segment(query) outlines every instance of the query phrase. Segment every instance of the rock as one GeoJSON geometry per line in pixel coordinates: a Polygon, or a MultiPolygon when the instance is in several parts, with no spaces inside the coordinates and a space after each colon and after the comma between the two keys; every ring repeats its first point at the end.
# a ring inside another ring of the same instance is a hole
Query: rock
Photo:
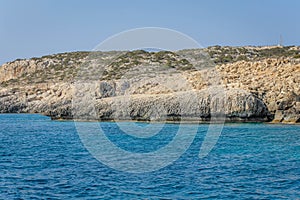
{"type": "Polygon", "coordinates": [[[45,56],[41,58],[25,59],[7,63],[0,67],[0,113],[40,113],[50,116],[54,119],[72,119],[73,117],[102,120],[121,119],[148,120],[168,120],[207,121],[213,117],[220,118],[225,115],[226,121],[268,121],[288,123],[299,123],[300,109],[300,60],[294,59],[292,53],[300,50],[298,47],[294,47],[292,52],[288,47],[283,47],[285,54],[266,57],[266,52],[273,52],[275,47],[212,47],[205,50],[218,63],[217,67],[207,62],[201,63],[197,58],[203,50],[184,50],[176,52],[168,52],[150,53],[142,51],[130,52],[101,52],[89,57],[90,52],[75,52],[45,56]],[[183,58],[179,54],[192,58],[190,62],[183,58]],[[94,81],[95,85],[91,87],[84,84],[94,81]],[[224,50],[227,56],[225,60],[221,57],[224,50]],[[80,105],[78,109],[74,109],[74,103],[80,105]],[[217,85],[223,89],[213,89],[217,85]],[[81,88],[77,85],[82,80],[81,88]],[[199,66],[196,71],[193,66],[199,66]],[[84,96],[88,93],[92,96],[84,96]]]}
{"type": "Polygon", "coordinates": [[[284,117],[284,111],[282,110],[276,110],[274,118],[272,122],[276,123],[281,122],[283,121],[284,117]]]}
{"type": "Polygon", "coordinates": [[[80,119],[97,120],[140,120],[147,121],[152,120],[159,121],[164,120],[171,121],[175,120],[192,121],[209,121],[213,116],[215,120],[222,120],[222,116],[224,115],[224,120],[229,121],[268,121],[268,117],[269,113],[265,104],[250,93],[245,91],[235,90],[229,90],[224,92],[222,96],[217,90],[205,89],[200,91],[196,91],[178,92],[170,94],[152,95],[137,95],[112,97],[99,100],[91,107],[91,102],[84,102],[85,97],[78,100],[79,104],[77,106],[78,110],[75,116],[79,116],[80,119]],[[96,110],[97,115],[92,115],[93,109],[96,110]]]}
{"type": "Polygon", "coordinates": [[[116,87],[115,89],[115,84],[113,83],[111,83],[103,81],[101,82],[100,83],[100,90],[99,88],[100,96],[101,98],[112,97],[116,95],[115,93],[116,87]]]}

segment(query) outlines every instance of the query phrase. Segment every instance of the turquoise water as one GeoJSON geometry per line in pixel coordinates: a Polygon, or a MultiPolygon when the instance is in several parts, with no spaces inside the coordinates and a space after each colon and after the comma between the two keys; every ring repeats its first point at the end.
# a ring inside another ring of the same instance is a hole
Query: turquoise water
{"type": "MultiPolygon", "coordinates": [[[[4,114],[0,116],[0,199],[120,199],[197,199],[201,198],[214,199],[296,199],[300,197],[300,126],[296,125],[242,124],[226,124],[216,145],[207,157],[198,159],[199,149],[204,138],[208,125],[199,125],[197,136],[188,150],[174,163],[157,171],[148,173],[134,174],[115,170],[108,167],[97,160],[86,150],[80,140],[73,122],[62,122],[52,121],[46,117],[38,115],[12,114],[8,115],[4,114]]],[[[106,122],[100,124],[107,132],[108,138],[122,148],[134,152],[150,152],[160,148],[168,143],[174,135],[173,131],[179,129],[177,124],[166,124],[161,133],[149,139],[136,139],[123,133],[115,123],[106,122]]]]}

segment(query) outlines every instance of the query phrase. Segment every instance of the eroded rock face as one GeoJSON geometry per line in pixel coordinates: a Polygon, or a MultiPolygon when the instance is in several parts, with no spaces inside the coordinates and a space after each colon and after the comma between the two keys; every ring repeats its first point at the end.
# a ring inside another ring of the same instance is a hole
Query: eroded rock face
{"type": "Polygon", "coordinates": [[[224,84],[228,88],[239,88],[250,92],[266,103],[271,114],[275,115],[274,122],[279,122],[294,123],[299,122],[300,116],[299,101],[300,103],[300,65],[299,61],[294,61],[284,58],[277,59],[268,59],[260,61],[250,62],[239,62],[223,65],[217,67],[222,74],[224,84]]]}
{"type": "MultiPolygon", "coordinates": [[[[163,120],[172,121],[208,121],[213,117],[220,118],[214,120],[239,121],[268,121],[270,116],[266,105],[259,99],[250,93],[242,90],[233,89],[222,91],[211,89],[198,90],[158,94],[145,94],[123,95],[115,96],[116,93],[109,93],[111,96],[102,96],[99,98],[92,97],[92,101],[84,96],[76,97],[78,104],[74,106],[74,100],[72,105],[72,100],[74,97],[69,93],[74,92],[74,85],[61,85],[57,84],[56,87],[44,88],[40,87],[38,93],[35,88],[31,88],[32,92],[19,99],[16,95],[2,96],[0,103],[0,108],[2,112],[11,113],[41,113],[50,116],[54,119],[72,119],[74,116],[74,112],[76,112],[75,118],[86,120],[141,120],[145,121],[152,120],[159,121],[163,120]]],[[[94,90],[100,89],[103,85],[107,86],[106,84],[100,83],[98,88],[94,90]]],[[[110,85],[108,88],[113,91],[117,90],[110,85]]]]}
{"type": "Polygon", "coordinates": [[[174,121],[172,120],[195,121],[224,120],[229,121],[268,121],[269,113],[264,103],[250,93],[244,91],[234,90],[228,90],[220,94],[219,92],[207,90],[197,91],[178,92],[170,94],[154,95],[133,95],[129,97],[108,98],[98,102],[95,106],[98,114],[97,118],[106,120],[110,119],[129,120],[161,120],[174,121]],[[217,119],[211,119],[215,117],[217,119]]]}
{"type": "MultiPolygon", "coordinates": [[[[175,121],[179,120],[194,121],[207,121],[215,117],[221,119],[225,115],[226,121],[268,121],[290,123],[299,123],[300,115],[300,64],[300,60],[287,57],[255,59],[248,61],[244,60],[220,64],[212,68],[195,71],[188,62],[172,53],[161,53],[157,55],[140,51],[136,53],[131,53],[118,59],[116,64],[109,64],[108,70],[102,78],[97,74],[90,74],[95,82],[93,87],[81,85],[81,89],[85,87],[81,95],[76,85],[76,73],[81,69],[88,55],[87,51],[83,53],[77,52],[73,53],[48,56],[38,59],[20,60],[5,64],[0,67],[0,113],[40,113],[50,116],[54,119],[72,119],[75,112],[75,118],[103,120],[164,120],[175,121]],[[171,73],[163,73],[145,78],[136,76],[140,70],[145,71],[145,65],[150,66],[151,62],[154,71],[157,69],[153,67],[159,64],[166,68],[176,71],[171,73]],[[86,92],[92,94],[92,101],[82,98],[86,92]],[[128,71],[113,72],[118,67],[128,71]],[[214,88],[213,84],[220,86],[219,90],[214,88]],[[214,72],[218,72],[218,77],[213,77],[214,72]],[[134,60],[129,56],[137,56],[134,60]]],[[[99,54],[104,61],[113,56],[114,52],[99,54]]],[[[184,54],[197,56],[197,50],[186,50],[184,54]]],[[[84,80],[89,82],[89,75],[84,80]]],[[[237,55],[234,59],[240,59],[237,55]]]]}

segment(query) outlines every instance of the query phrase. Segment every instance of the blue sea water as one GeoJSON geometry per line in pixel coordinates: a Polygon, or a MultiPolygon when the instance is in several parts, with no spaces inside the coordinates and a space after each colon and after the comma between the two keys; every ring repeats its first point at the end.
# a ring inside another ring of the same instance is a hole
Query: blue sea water
{"type": "MultiPolygon", "coordinates": [[[[103,164],[96,159],[86,150],[77,133],[73,121],[52,121],[47,117],[38,115],[18,114],[1,114],[0,119],[0,199],[156,199],[295,199],[300,198],[300,125],[276,125],[255,123],[251,124],[226,124],[216,145],[206,157],[201,159],[198,156],[200,147],[209,125],[185,125],[188,126],[199,126],[197,135],[192,144],[182,156],[172,164],[157,171],[137,174],[115,170],[103,164]]],[[[178,128],[179,124],[166,124],[161,133],[147,139],[137,139],[123,133],[114,122],[104,122],[100,125],[107,131],[107,136],[111,141],[127,151],[138,152],[150,152],[160,148],[173,139],[174,133],[178,128]]],[[[140,126],[148,126],[141,122],[140,126]]]]}

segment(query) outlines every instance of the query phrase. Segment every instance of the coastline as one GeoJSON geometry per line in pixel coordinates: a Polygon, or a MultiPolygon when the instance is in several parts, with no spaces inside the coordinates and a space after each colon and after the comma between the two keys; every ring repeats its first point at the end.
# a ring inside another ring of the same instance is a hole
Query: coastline
{"type": "Polygon", "coordinates": [[[146,120],[124,120],[120,119],[116,120],[113,119],[109,120],[93,120],[81,119],[61,118],[53,118],[50,116],[46,115],[42,113],[0,113],[0,115],[38,115],[42,116],[47,117],[52,121],[63,122],[92,122],[90,123],[97,122],[122,122],[127,123],[125,122],[132,123],[150,123],[159,124],[163,123],[168,124],[260,124],[281,125],[300,125],[300,123],[288,122],[280,122],[252,120],[253,121],[247,120],[243,120],[245,121],[239,120],[235,121],[231,120],[212,121],[206,120],[207,121],[193,120],[172,120],[174,121],[168,120],[164,121],[156,120],[150,120],[152,121],[146,120]]]}
{"type": "Polygon", "coordinates": [[[225,47],[215,46],[203,49],[183,50],[176,52],[161,51],[156,53],[139,50],[126,52],[119,56],[118,52],[95,52],[95,57],[89,58],[90,52],[74,52],[44,56],[40,58],[22,59],[7,63],[0,67],[0,113],[41,113],[54,119],[66,120],[74,118],[108,121],[112,119],[124,120],[129,119],[146,122],[154,119],[163,119],[172,123],[201,123],[205,123],[210,120],[211,113],[225,113],[227,122],[262,122],[291,124],[300,122],[300,89],[299,84],[300,60],[297,56],[300,51],[300,47],[225,47]],[[215,64],[208,68],[201,66],[202,60],[196,60],[198,53],[205,53],[215,64]],[[93,66],[88,64],[94,60],[113,60],[109,66],[101,65],[93,66]],[[232,60],[224,60],[224,53],[230,55],[232,60]],[[181,57],[181,55],[194,58],[189,61],[181,57]],[[73,114],[74,102],[76,107],[77,116],[73,114]],[[95,101],[89,101],[89,95],[93,95],[95,101]]]}

